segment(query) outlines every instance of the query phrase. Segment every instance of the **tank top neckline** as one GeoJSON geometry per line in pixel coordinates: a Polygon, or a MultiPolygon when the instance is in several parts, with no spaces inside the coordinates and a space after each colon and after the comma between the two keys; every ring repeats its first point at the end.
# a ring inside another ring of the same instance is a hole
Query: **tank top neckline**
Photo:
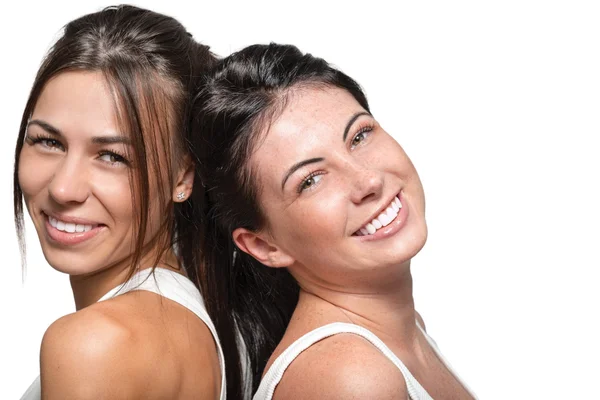
{"type": "MultiPolygon", "coordinates": [[[[314,329],[308,332],[295,341],[283,351],[271,365],[262,378],[258,389],[252,400],[271,400],[275,389],[281,380],[285,371],[299,354],[314,344],[333,335],[344,333],[356,334],[366,339],[380,351],[401,371],[406,384],[409,400],[433,400],[427,392],[411,373],[404,364],[381,339],[368,329],[356,324],[344,322],[333,322],[314,329]]],[[[476,396],[454,370],[439,350],[436,343],[421,326],[417,319],[416,325],[440,360],[454,377],[475,400],[476,396]]]]}
{"type": "MultiPolygon", "coordinates": [[[[122,294],[137,290],[143,290],[144,283],[149,279],[153,279],[153,277],[157,275],[177,277],[178,276],[184,279],[177,278],[178,282],[188,287],[188,283],[195,287],[188,277],[173,270],[161,267],[157,267],[153,268],[145,268],[138,271],[132,275],[130,279],[117,285],[104,294],[101,298],[96,301],[96,303],[107,300],[122,294]]],[[[158,282],[155,282],[154,286],[159,286],[158,282]]],[[[156,280],[159,278],[154,278],[156,280]]]]}

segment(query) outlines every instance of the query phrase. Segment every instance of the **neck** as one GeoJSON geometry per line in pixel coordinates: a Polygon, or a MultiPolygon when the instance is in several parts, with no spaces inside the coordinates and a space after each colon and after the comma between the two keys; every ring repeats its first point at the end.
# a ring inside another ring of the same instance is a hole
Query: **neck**
{"type": "MultiPolygon", "coordinates": [[[[126,282],[130,276],[132,269],[131,259],[127,259],[107,267],[99,271],[84,275],[70,275],[70,281],[75,302],[76,310],[78,311],[96,302],[112,289],[126,282]]],[[[159,258],[156,253],[145,254],[137,265],[142,266],[135,269],[134,273],[146,269],[152,268],[159,265],[163,267],[179,271],[177,258],[172,250],[168,250],[163,256],[159,258]]]]}
{"type": "MultiPolygon", "coordinates": [[[[301,288],[299,303],[306,302],[326,302],[326,307],[333,306],[331,315],[336,319],[360,325],[372,331],[384,341],[392,341],[403,347],[413,346],[417,337],[416,317],[412,289],[412,276],[410,270],[410,261],[400,266],[396,267],[392,279],[388,276],[384,283],[376,286],[366,286],[362,284],[350,290],[335,288],[321,284],[315,285],[301,283],[301,288]]],[[[363,282],[372,281],[362,279],[363,282]]]]}

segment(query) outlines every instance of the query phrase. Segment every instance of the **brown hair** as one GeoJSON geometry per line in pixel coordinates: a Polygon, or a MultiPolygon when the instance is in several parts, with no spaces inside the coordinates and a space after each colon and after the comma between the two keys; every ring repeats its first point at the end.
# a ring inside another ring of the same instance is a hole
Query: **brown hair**
{"type": "MultiPolygon", "coordinates": [[[[119,127],[130,136],[133,152],[129,156],[134,167],[130,169],[130,180],[135,213],[134,246],[132,254],[130,278],[148,247],[159,248],[156,262],[165,251],[174,246],[189,277],[199,287],[203,287],[196,240],[200,228],[193,215],[194,208],[199,207],[192,199],[174,204],[168,195],[174,184],[174,171],[183,165],[177,163],[186,157],[194,161],[186,138],[191,94],[195,91],[200,77],[215,64],[216,58],[207,47],[196,42],[181,24],[173,18],[151,11],[132,6],[120,5],[105,8],[101,11],[83,16],[66,24],[62,35],[48,52],[40,66],[23,113],[15,153],[14,176],[14,216],[23,263],[25,259],[23,193],[18,180],[19,161],[29,119],[46,84],[55,76],[65,71],[92,71],[102,73],[114,97],[119,127]],[[148,228],[150,207],[157,199],[161,218],[157,235],[144,245],[144,241],[148,228]],[[159,193],[150,193],[150,187],[156,187],[159,193]]],[[[228,393],[235,398],[241,389],[239,369],[234,365],[228,371],[228,393]]],[[[236,344],[221,340],[226,360],[238,357],[236,344]]],[[[233,336],[217,324],[218,336],[233,336]]]]}

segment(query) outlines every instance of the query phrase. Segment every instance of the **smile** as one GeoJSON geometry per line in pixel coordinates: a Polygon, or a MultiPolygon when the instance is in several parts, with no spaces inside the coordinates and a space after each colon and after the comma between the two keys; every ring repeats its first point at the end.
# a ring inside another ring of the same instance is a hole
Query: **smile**
{"type": "Polygon", "coordinates": [[[76,224],[62,221],[52,217],[48,216],[48,220],[51,226],[62,232],[75,233],[88,232],[98,225],[92,225],[76,224]]]}
{"type": "Polygon", "coordinates": [[[46,215],[46,227],[47,237],[56,244],[69,246],[78,244],[86,241],[96,236],[102,229],[106,225],[87,223],[80,223],[85,221],[83,221],[73,218],[69,221],[65,221],[48,215],[46,215]]]}
{"type": "Polygon", "coordinates": [[[402,204],[398,194],[390,203],[386,209],[377,216],[354,233],[355,236],[367,236],[374,235],[375,233],[391,224],[397,217],[402,209],[402,204]]]}

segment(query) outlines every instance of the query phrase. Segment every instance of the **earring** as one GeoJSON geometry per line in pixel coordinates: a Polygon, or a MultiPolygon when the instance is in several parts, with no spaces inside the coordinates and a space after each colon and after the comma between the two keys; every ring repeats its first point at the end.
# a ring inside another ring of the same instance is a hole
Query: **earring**
{"type": "Polygon", "coordinates": [[[181,201],[182,200],[186,197],[186,196],[184,192],[179,192],[176,196],[177,200],[181,201]]]}

